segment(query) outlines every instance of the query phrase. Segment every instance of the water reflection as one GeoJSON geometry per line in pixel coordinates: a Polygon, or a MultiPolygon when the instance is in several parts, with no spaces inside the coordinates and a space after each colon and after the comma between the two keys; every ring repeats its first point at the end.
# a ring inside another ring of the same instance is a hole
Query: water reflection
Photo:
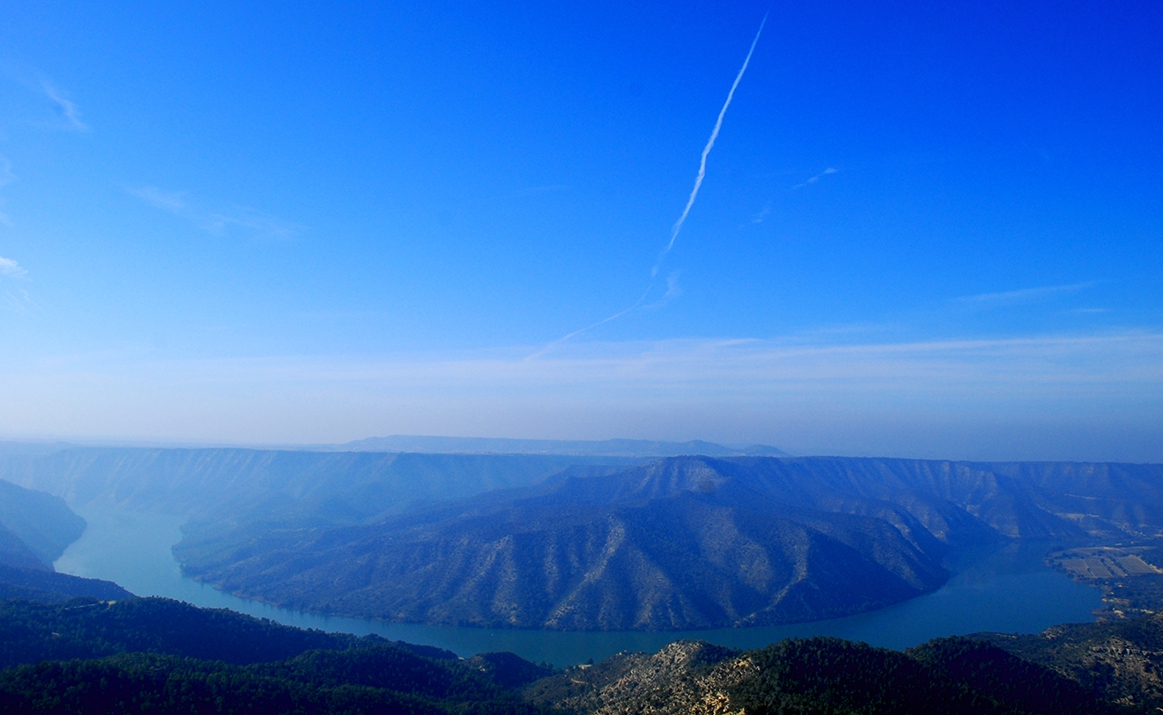
{"type": "Polygon", "coordinates": [[[374,633],[391,639],[438,646],[465,656],[488,651],[510,651],[530,660],[550,662],[560,666],[601,659],[623,650],[654,651],[675,640],[691,637],[737,648],[756,648],[793,636],[828,635],[900,649],[937,637],[982,631],[1037,632],[1057,623],[1093,621],[1092,611],[1101,605],[1099,592],[1047,568],[1041,560],[1046,545],[1032,544],[1012,545],[966,562],[942,589],[928,595],[872,613],[844,618],[784,626],[657,633],[623,632],[571,632],[498,630],[385,623],[379,621],[314,615],[238,598],[182,576],[169,548],[181,539],[179,517],[93,508],[73,507],[90,523],[85,533],[55,564],[59,572],[114,581],[136,594],[163,596],[205,607],[226,608],[294,626],[361,635],[374,633]]]}

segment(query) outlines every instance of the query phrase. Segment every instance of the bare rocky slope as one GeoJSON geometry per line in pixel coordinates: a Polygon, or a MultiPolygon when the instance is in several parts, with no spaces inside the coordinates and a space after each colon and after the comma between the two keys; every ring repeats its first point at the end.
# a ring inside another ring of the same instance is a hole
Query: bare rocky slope
{"type": "Polygon", "coordinates": [[[1135,708],[1155,712],[1163,708],[1163,613],[1130,621],[1059,625],[1033,635],[981,634],[975,637],[986,638],[999,647],[1019,657],[1054,670],[1080,683],[1084,689],[1096,697],[1135,708]]]}
{"type": "Polygon", "coordinates": [[[1120,713],[1117,707],[1092,697],[1074,682],[1048,669],[1020,660],[989,644],[961,639],[936,640],[903,653],[840,640],[818,638],[784,641],[760,650],[739,652],[695,641],[674,642],[655,654],[624,653],[595,665],[574,667],[528,685],[523,692],[530,701],[585,715],[766,715],[770,713],[818,713],[827,715],[921,713],[973,714],[1064,713],[1120,713]]]}

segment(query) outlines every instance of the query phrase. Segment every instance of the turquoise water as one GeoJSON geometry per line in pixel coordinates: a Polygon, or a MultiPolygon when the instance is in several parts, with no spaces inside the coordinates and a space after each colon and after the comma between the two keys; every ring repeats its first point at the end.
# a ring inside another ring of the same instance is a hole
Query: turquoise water
{"type": "Polygon", "coordinates": [[[1076,582],[1044,565],[1041,557],[1046,547],[1038,544],[1013,545],[977,557],[958,567],[954,576],[939,591],[878,611],[845,618],[784,626],[655,633],[629,632],[565,632],[441,627],[326,616],[288,610],[232,596],[183,576],[169,549],[181,539],[180,518],[163,515],[74,507],[90,524],[81,539],[71,545],[54,566],[62,573],[112,580],[138,595],[171,597],[202,607],[226,608],[294,626],[361,635],[374,633],[391,639],[442,647],[464,656],[486,651],[511,651],[527,659],[562,666],[604,658],[621,651],[654,651],[677,639],[699,639],[737,648],[758,648],[788,637],[823,635],[862,641],[899,650],[936,637],[985,631],[1033,633],[1058,623],[1094,621],[1093,611],[1101,606],[1100,591],[1076,582]]]}

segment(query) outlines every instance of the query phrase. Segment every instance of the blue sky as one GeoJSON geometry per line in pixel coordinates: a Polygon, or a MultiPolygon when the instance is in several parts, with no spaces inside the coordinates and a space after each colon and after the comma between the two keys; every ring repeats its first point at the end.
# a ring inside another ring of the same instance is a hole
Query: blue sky
{"type": "Polygon", "coordinates": [[[477,4],[44,3],[7,8],[0,29],[0,340],[0,437],[251,443],[332,442],[390,433],[565,438],[635,437],[771,443],[794,452],[942,457],[1163,460],[1163,131],[1163,11],[1149,3],[877,3],[477,4]],[[672,250],[658,262],[689,196],[712,128],[765,14],[769,17],[707,159],[705,179],[672,250]]]}

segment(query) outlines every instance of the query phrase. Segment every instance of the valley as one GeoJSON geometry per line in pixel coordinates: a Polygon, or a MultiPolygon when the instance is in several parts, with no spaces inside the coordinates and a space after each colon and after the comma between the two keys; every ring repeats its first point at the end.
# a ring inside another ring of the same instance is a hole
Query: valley
{"type": "Polygon", "coordinates": [[[966,548],[1036,541],[1067,547],[1154,536],[1163,530],[1158,466],[1072,463],[996,464],[852,458],[676,457],[653,459],[577,456],[261,452],[241,450],[80,450],[29,457],[8,457],[2,477],[69,497],[73,502],[181,516],[183,537],[173,550],[185,574],[236,595],[294,610],[433,626],[599,631],[665,631],[774,625],[832,619],[880,609],[937,590],[949,577],[948,563],[966,548]]]}
{"type": "Polygon", "coordinates": [[[0,565],[0,632],[6,633],[0,682],[0,709],[23,711],[63,707],[56,682],[87,708],[109,696],[140,710],[198,707],[213,701],[230,713],[265,707],[285,712],[596,713],[777,712],[807,708],[840,714],[940,707],[949,712],[1137,712],[1163,701],[1154,668],[1163,626],[1153,617],[1135,619],[1159,600],[1137,585],[1141,609],[1107,610],[1112,622],[1054,625],[1093,618],[1101,586],[1107,594],[1160,577],[1155,541],[1162,526],[1152,505],[1159,467],[1135,465],[1026,465],[825,458],[711,457],[626,458],[432,455],[333,455],[88,449],[7,458],[4,475],[55,489],[59,497],[9,483],[7,566],[0,565]],[[174,589],[181,598],[251,612],[265,619],[135,595],[174,589]],[[169,482],[175,473],[204,487],[183,492],[169,482]],[[413,483],[452,465],[441,486],[413,483]],[[276,624],[285,618],[313,631],[276,624]]]}

